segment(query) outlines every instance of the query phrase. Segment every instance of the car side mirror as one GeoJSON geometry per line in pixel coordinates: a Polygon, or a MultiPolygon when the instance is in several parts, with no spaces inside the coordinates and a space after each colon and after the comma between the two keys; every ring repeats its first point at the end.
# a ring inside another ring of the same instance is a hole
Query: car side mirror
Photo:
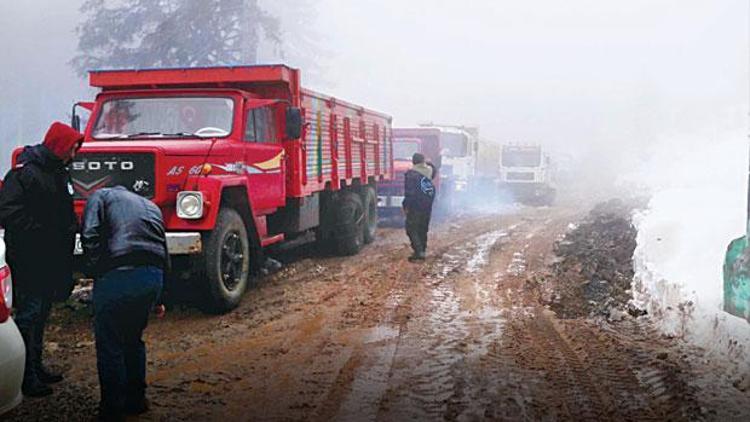
{"type": "Polygon", "coordinates": [[[302,126],[303,126],[301,109],[297,107],[288,107],[286,110],[286,117],[285,136],[286,140],[292,140],[299,139],[302,135],[302,126]]]}

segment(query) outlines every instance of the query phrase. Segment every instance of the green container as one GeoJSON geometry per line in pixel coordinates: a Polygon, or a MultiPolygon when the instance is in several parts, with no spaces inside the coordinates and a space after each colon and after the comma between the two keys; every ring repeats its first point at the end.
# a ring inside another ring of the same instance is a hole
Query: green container
{"type": "Polygon", "coordinates": [[[724,277],[724,310],[730,314],[750,320],[750,250],[748,250],[748,246],[747,235],[731,241],[726,253],[723,271],[724,277]]]}

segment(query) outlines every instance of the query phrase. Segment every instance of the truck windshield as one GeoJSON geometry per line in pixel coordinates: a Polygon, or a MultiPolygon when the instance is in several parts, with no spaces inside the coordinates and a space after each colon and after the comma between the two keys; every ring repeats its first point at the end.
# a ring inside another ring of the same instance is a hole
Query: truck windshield
{"type": "Polygon", "coordinates": [[[502,154],[502,165],[508,167],[535,167],[540,165],[541,161],[541,151],[537,148],[532,150],[504,150],[502,154]]]}
{"type": "Polygon", "coordinates": [[[413,155],[414,154],[420,152],[420,145],[415,142],[400,142],[396,140],[393,145],[394,155],[394,159],[399,160],[411,160],[413,155]]]}
{"type": "Polygon", "coordinates": [[[230,98],[208,97],[151,97],[149,98],[128,98],[108,100],[103,104],[92,133],[93,138],[102,139],[161,138],[204,137],[224,137],[229,135],[232,127],[234,103],[230,98]]]}
{"type": "Polygon", "coordinates": [[[441,147],[445,156],[449,157],[463,157],[468,155],[467,143],[467,136],[461,133],[443,133],[441,136],[441,147]]]}

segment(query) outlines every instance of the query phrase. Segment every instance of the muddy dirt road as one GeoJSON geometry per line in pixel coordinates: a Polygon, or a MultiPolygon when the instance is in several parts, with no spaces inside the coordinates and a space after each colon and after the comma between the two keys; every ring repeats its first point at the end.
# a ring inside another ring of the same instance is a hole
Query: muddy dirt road
{"type": "MultiPolygon", "coordinates": [[[[435,226],[428,261],[418,264],[407,263],[408,248],[401,229],[381,229],[378,241],[356,258],[302,257],[249,292],[239,309],[223,317],[209,317],[193,310],[178,310],[151,324],[147,331],[151,411],[143,420],[670,420],[710,419],[717,414],[698,403],[698,393],[688,384],[692,370],[682,350],[657,334],[645,320],[629,318],[615,323],[584,318],[562,320],[544,306],[529,282],[554,261],[553,244],[584,211],[562,207],[547,209],[521,209],[506,215],[481,215],[435,226]]],[[[95,416],[98,397],[93,344],[87,319],[59,313],[48,337],[50,361],[67,371],[67,379],[49,400],[28,400],[10,415],[10,420],[88,420],[95,416]]]]}

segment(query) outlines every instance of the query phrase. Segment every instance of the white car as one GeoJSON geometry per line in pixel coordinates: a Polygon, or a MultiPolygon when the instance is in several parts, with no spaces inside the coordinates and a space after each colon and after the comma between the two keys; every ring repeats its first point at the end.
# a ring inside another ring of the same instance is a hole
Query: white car
{"type": "Polygon", "coordinates": [[[21,386],[24,372],[25,352],[24,342],[13,320],[10,316],[10,310],[12,306],[12,280],[10,271],[5,260],[5,242],[0,237],[0,416],[19,404],[22,399],[21,386]]]}

